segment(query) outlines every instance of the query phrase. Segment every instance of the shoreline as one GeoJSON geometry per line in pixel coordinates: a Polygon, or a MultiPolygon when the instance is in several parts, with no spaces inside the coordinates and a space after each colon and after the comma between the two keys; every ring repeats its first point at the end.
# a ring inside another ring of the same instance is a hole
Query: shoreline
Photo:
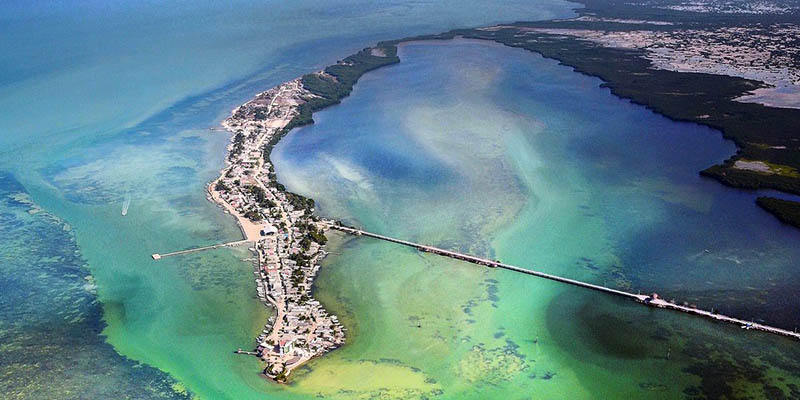
{"type": "Polygon", "coordinates": [[[258,337],[253,351],[236,351],[241,354],[254,354],[267,363],[263,373],[277,382],[286,382],[291,371],[312,358],[337,348],[344,343],[344,329],[335,315],[330,315],[311,295],[311,286],[319,267],[319,261],[328,253],[323,249],[327,239],[324,235],[325,223],[312,215],[314,202],[288,192],[277,182],[272,165],[268,160],[269,144],[284,133],[284,129],[299,113],[299,106],[315,96],[302,87],[298,78],[259,94],[254,99],[235,109],[222,126],[234,135],[228,147],[228,157],[219,177],[208,185],[209,200],[215,202],[235,218],[246,241],[252,242],[257,258],[254,271],[258,296],[261,301],[275,309],[276,315],[271,317],[258,337]]]}
{"type": "Polygon", "coordinates": [[[378,46],[364,49],[323,70],[294,79],[260,93],[251,100],[233,110],[230,116],[222,122],[222,127],[233,135],[227,148],[226,165],[220,172],[220,176],[207,186],[208,200],[216,203],[235,218],[245,239],[253,243],[257,259],[254,272],[259,299],[276,310],[276,315],[268,320],[252,351],[236,350],[238,354],[255,355],[267,363],[264,374],[278,383],[285,383],[292,371],[309,360],[340,347],[345,341],[345,329],[339,322],[337,316],[329,314],[313,296],[312,287],[322,259],[328,254],[324,248],[327,238],[324,233],[333,222],[314,216],[314,201],[288,191],[279,183],[269,157],[273,146],[293,128],[313,123],[312,112],[338,103],[349,94],[357,80],[370,70],[399,62],[396,46],[378,46]]]}

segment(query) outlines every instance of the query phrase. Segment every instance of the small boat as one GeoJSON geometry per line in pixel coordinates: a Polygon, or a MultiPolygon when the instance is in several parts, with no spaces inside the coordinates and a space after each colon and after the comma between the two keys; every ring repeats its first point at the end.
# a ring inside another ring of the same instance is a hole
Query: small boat
{"type": "Polygon", "coordinates": [[[130,194],[126,194],[123,204],[122,209],[122,213],[121,211],[122,216],[126,216],[127,214],[131,199],[131,198],[130,194]]]}

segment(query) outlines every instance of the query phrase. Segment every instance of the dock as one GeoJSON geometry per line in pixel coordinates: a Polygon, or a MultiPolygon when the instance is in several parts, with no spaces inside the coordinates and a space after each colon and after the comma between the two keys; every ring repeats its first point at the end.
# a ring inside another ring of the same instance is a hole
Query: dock
{"type": "Polygon", "coordinates": [[[245,244],[251,242],[247,240],[239,240],[241,241],[236,241],[201,247],[183,250],[166,253],[161,254],[157,253],[152,254],[151,256],[153,260],[160,260],[161,258],[180,255],[185,254],[202,251],[214,249],[224,247],[233,247],[245,244]]]}
{"type": "Polygon", "coordinates": [[[331,224],[329,228],[357,236],[363,236],[398,244],[416,249],[422,252],[430,253],[492,268],[499,268],[542,278],[633,300],[640,304],[660,309],[667,309],[686,313],[713,320],[737,325],[746,330],[756,330],[788,337],[800,340],[800,333],[771,326],[724,315],[714,312],[677,304],[662,299],[655,295],[647,295],[637,294],[590,283],[502,263],[496,260],[492,260],[421,244],[381,235],[354,228],[331,224]]]}

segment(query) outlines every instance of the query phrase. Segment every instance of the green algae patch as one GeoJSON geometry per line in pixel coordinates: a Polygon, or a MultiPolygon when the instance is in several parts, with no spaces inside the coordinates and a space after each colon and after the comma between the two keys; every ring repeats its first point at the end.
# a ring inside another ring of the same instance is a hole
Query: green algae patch
{"type": "Polygon", "coordinates": [[[367,360],[355,361],[341,360],[336,362],[317,363],[308,371],[302,372],[303,376],[297,377],[299,384],[298,389],[303,392],[312,393],[323,398],[376,399],[422,398],[428,396],[434,396],[441,393],[441,387],[421,371],[415,368],[406,366],[395,360],[385,360],[377,361],[367,360]]]}
{"type": "Polygon", "coordinates": [[[176,393],[181,395],[188,396],[189,394],[188,390],[187,389],[184,385],[183,383],[178,382],[171,384],[171,389],[176,393]]]}
{"type": "Polygon", "coordinates": [[[518,353],[508,346],[488,349],[481,345],[476,345],[471,350],[466,357],[459,362],[457,369],[457,373],[469,382],[474,383],[496,385],[514,379],[523,371],[528,367],[522,355],[518,353]]]}

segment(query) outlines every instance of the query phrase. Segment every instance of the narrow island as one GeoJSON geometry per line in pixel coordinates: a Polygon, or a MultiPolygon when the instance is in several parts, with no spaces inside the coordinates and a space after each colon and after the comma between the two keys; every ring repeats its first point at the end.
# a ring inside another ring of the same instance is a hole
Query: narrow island
{"type": "MultiPolygon", "coordinates": [[[[770,88],[798,89],[800,53],[794,46],[800,27],[790,22],[798,10],[787,16],[749,14],[741,19],[716,13],[684,12],[677,8],[667,12],[658,1],[633,5],[612,0],[580,0],[587,7],[578,11],[579,17],[567,20],[514,23],[385,41],[364,49],[318,72],[308,74],[261,93],[235,110],[222,125],[233,134],[225,169],[208,188],[210,197],[235,217],[247,241],[254,243],[257,255],[256,276],[258,297],[277,311],[256,340],[255,350],[237,352],[256,355],[267,363],[263,373],[278,382],[286,382],[293,369],[344,344],[346,329],[311,296],[313,282],[325,254],[326,229],[339,223],[314,216],[314,201],[290,192],[278,182],[270,158],[271,149],[293,128],[313,123],[312,114],[347,97],[358,79],[368,71],[398,62],[397,45],[410,41],[447,40],[459,37],[493,41],[512,47],[524,48],[572,67],[578,72],[599,77],[612,92],[675,120],[693,122],[716,128],[739,146],[739,152],[723,163],[700,172],[730,186],[751,189],[767,188],[800,195],[800,131],[800,96],[769,93],[770,88]],[[765,45],[778,57],[764,62],[750,54],[765,45]],[[780,63],[782,74],[769,74],[771,62],[780,63]],[[764,23],[780,26],[767,35],[763,31],[764,23]],[[729,43],[720,51],[706,43],[729,43]],[[741,37],[759,37],[757,41],[745,41],[741,37]],[[731,64],[719,70],[718,62],[731,64]],[[759,102],[750,99],[758,92],[759,102]],[[769,102],[783,102],[779,107],[769,102]]],[[[756,203],[785,222],[800,228],[800,202],[761,196],[756,203]]]]}
{"type": "Polygon", "coordinates": [[[254,351],[236,351],[240,353],[256,355],[267,363],[263,373],[278,382],[286,382],[291,371],[311,359],[337,348],[345,342],[345,330],[335,315],[329,314],[311,294],[313,282],[323,257],[327,254],[324,248],[326,242],[325,229],[333,223],[314,216],[314,201],[288,191],[277,180],[270,156],[273,146],[294,127],[312,123],[311,112],[338,102],[349,94],[357,78],[373,68],[397,62],[396,46],[366,49],[322,71],[298,78],[261,93],[252,100],[234,110],[231,116],[222,123],[225,129],[233,133],[226,160],[226,166],[219,177],[208,186],[209,197],[236,218],[246,240],[253,243],[257,258],[255,274],[259,299],[275,309],[276,315],[269,320],[261,334],[257,337],[254,351]]]}

